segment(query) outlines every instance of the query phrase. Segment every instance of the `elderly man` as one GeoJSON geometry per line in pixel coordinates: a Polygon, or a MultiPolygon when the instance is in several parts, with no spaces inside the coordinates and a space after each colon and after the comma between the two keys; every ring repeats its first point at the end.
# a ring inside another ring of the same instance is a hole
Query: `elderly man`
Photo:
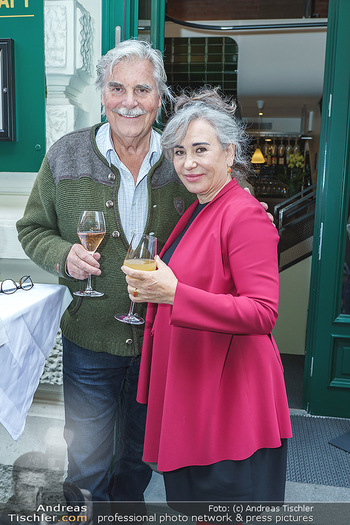
{"type": "MultiPolygon", "coordinates": [[[[169,96],[161,53],[145,42],[130,40],[121,43],[101,58],[97,66],[98,77],[97,84],[101,89],[102,99],[108,122],[68,134],[56,142],[50,149],[44,159],[22,218],[17,223],[19,238],[26,253],[35,263],[49,272],[58,274],[60,283],[68,286],[71,292],[77,291],[88,274],[92,274],[104,296],[99,298],[76,298],[62,317],[64,401],[65,407],[65,437],[68,448],[68,480],[91,492],[94,501],[141,501],[151,476],[151,469],[141,461],[146,408],[135,401],[143,332],[143,327],[119,323],[113,315],[128,310],[129,300],[121,268],[132,233],[155,233],[160,249],[178,220],[193,198],[179,181],[170,162],[163,157],[160,146],[160,134],[152,129],[163,97],[169,96]],[[78,243],[77,230],[78,217],[83,210],[104,211],[107,232],[97,254],[91,255],[78,243]]],[[[136,307],[139,314],[144,315],[142,308],[136,307]]]]}
{"type": "MultiPolygon", "coordinates": [[[[119,323],[114,318],[114,313],[128,311],[129,301],[122,266],[132,233],[152,233],[157,236],[160,249],[184,211],[194,200],[180,182],[171,163],[163,157],[160,146],[160,134],[152,128],[163,98],[169,96],[161,53],[145,42],[130,40],[121,43],[101,58],[97,66],[98,81],[108,122],[70,133],[59,140],[51,147],[44,159],[22,218],[17,223],[19,238],[26,253],[34,262],[46,270],[59,275],[59,282],[68,286],[71,292],[77,291],[89,273],[97,277],[98,289],[105,294],[97,299],[76,297],[62,318],[64,399],[65,405],[65,437],[68,448],[68,481],[90,491],[93,501],[141,501],[151,476],[151,469],[141,461],[146,408],[135,401],[143,332],[143,327],[119,323]],[[104,210],[107,232],[97,254],[91,255],[77,241],[77,221],[82,210],[104,210]]],[[[137,305],[138,313],[144,316],[143,305],[137,305]]]]}

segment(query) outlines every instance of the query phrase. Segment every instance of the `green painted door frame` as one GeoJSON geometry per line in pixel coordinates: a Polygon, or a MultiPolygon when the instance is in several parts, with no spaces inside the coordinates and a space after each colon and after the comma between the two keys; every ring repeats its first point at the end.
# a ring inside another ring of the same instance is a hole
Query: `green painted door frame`
{"type": "Polygon", "coordinates": [[[165,18],[165,0],[151,0],[151,27],[150,40],[154,47],[158,49],[162,52],[164,52],[164,40],[165,18]]]}
{"type": "Polygon", "coordinates": [[[309,413],[314,414],[344,417],[350,417],[350,316],[341,314],[341,300],[345,242],[347,218],[349,213],[350,135],[350,63],[349,59],[350,35],[348,24],[350,17],[350,2],[346,0],[330,0],[328,22],[324,86],[322,106],[322,117],[318,177],[317,188],[315,225],[311,280],[309,314],[307,330],[305,375],[303,404],[309,413]]]}
{"type": "MultiPolygon", "coordinates": [[[[110,49],[115,46],[116,41],[116,37],[122,41],[133,37],[138,38],[138,32],[139,6],[139,0],[102,0],[102,53],[104,54],[110,49]]],[[[150,20],[151,24],[150,39],[152,44],[163,52],[164,48],[164,34],[165,12],[165,0],[150,0],[150,20]]]]}
{"type": "Polygon", "coordinates": [[[116,40],[122,41],[134,37],[138,37],[138,8],[139,4],[138,0],[102,0],[102,53],[104,54],[110,49],[114,47],[117,42],[116,40]]]}
{"type": "Polygon", "coordinates": [[[10,141],[0,140],[0,172],[37,172],[44,157],[46,148],[45,125],[45,71],[44,48],[44,4],[35,0],[28,0],[24,2],[0,2],[0,39],[13,39],[13,62],[10,66],[13,73],[13,80],[14,90],[13,97],[15,109],[15,140],[10,141]]]}

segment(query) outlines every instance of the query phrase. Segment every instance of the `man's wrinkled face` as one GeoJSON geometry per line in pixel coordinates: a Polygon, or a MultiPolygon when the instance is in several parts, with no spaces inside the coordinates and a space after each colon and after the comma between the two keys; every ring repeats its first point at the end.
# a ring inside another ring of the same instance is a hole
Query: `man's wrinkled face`
{"type": "Polygon", "coordinates": [[[107,71],[105,85],[102,94],[102,103],[104,106],[107,119],[111,127],[112,133],[112,138],[124,140],[140,139],[150,134],[154,122],[161,104],[161,98],[158,93],[154,75],[153,66],[151,62],[147,60],[123,60],[114,66],[112,74],[107,71]]]}

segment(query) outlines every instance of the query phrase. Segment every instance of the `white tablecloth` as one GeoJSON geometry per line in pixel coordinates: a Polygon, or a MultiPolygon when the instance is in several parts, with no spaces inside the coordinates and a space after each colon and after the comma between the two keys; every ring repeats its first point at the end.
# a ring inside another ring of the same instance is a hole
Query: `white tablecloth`
{"type": "Polygon", "coordinates": [[[0,294],[0,421],[15,441],[19,438],[23,431],[27,414],[31,404],[43,370],[46,358],[49,354],[55,343],[61,317],[63,313],[72,300],[69,290],[64,286],[53,284],[35,284],[31,290],[25,291],[20,289],[11,295],[0,294]]]}

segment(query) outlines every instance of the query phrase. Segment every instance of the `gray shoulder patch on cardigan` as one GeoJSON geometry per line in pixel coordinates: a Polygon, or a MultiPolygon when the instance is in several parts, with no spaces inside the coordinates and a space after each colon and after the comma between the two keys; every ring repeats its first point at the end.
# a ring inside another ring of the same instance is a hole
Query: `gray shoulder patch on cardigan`
{"type": "Polygon", "coordinates": [[[100,183],[112,186],[114,183],[109,180],[108,176],[111,170],[107,162],[98,150],[94,137],[98,124],[90,128],[86,128],[69,133],[61,138],[54,144],[51,147],[47,153],[47,158],[55,184],[57,185],[60,180],[69,179],[78,179],[84,177],[88,177],[100,183]]]}

